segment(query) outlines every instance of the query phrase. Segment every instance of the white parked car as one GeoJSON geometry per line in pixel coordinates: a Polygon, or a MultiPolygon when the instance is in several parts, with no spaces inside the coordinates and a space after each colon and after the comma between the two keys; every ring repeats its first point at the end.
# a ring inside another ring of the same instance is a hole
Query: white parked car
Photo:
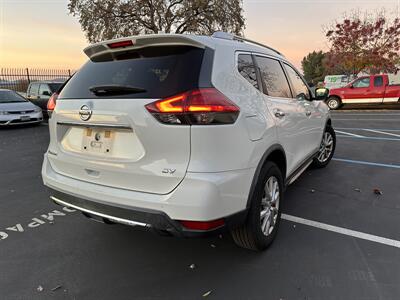
{"type": "Polygon", "coordinates": [[[6,89],[0,89],[0,126],[39,123],[43,120],[42,110],[30,102],[14,91],[6,89]]]}
{"type": "Polygon", "coordinates": [[[284,191],[311,163],[320,168],[326,166],[332,158],[335,147],[335,140],[325,94],[316,99],[299,73],[280,53],[268,47],[225,33],[217,33],[211,36],[165,34],[137,36],[98,43],[90,46],[84,50],[90,59],[65,86],[58,98],[54,112],[49,122],[50,132],[50,144],[44,159],[42,174],[44,182],[52,191],[51,199],[58,204],[81,210],[86,216],[109,223],[148,226],[159,232],[180,236],[196,236],[229,230],[240,246],[256,250],[265,249],[273,240],[278,229],[284,191]]]}

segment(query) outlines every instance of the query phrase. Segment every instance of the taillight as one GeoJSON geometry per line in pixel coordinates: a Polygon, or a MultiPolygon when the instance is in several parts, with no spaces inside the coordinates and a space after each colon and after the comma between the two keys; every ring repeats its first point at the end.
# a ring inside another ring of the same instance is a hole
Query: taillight
{"type": "Polygon", "coordinates": [[[233,124],[236,120],[239,114],[240,110],[235,104],[215,88],[204,88],[193,90],[157,101],[146,105],[146,109],[159,121],[164,124],[187,125],[210,125],[233,124]]]}
{"type": "Polygon", "coordinates": [[[47,110],[49,111],[53,111],[55,109],[56,103],[58,97],[58,93],[53,93],[51,97],[49,99],[47,103],[47,110]]]}

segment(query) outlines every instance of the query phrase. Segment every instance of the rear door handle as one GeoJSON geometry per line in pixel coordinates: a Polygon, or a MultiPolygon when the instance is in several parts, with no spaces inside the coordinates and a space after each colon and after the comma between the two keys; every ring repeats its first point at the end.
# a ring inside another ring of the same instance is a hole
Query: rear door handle
{"type": "Polygon", "coordinates": [[[283,118],[285,115],[286,114],[282,111],[278,109],[274,111],[274,113],[275,117],[279,118],[283,118]]]}

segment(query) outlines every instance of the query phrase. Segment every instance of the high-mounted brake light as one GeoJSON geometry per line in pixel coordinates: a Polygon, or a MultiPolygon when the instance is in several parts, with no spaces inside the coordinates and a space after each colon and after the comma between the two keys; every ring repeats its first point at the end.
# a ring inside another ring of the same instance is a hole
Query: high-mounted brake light
{"type": "Polygon", "coordinates": [[[133,46],[133,41],[131,40],[127,40],[123,41],[115,42],[107,44],[108,47],[112,49],[125,47],[132,46],[133,46]]]}
{"type": "Polygon", "coordinates": [[[240,111],[236,105],[215,88],[204,88],[193,90],[148,104],[146,108],[156,119],[165,124],[188,125],[210,125],[231,124],[235,122],[240,111]]]}

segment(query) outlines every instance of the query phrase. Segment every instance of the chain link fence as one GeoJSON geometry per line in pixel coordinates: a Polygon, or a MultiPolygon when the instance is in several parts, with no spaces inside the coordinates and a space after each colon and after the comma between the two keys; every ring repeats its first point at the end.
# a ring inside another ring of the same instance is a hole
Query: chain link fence
{"type": "Polygon", "coordinates": [[[0,89],[10,89],[20,93],[20,94],[25,95],[29,84],[36,81],[64,81],[68,79],[76,71],[69,69],[40,69],[18,68],[0,68],[0,89]]]}

